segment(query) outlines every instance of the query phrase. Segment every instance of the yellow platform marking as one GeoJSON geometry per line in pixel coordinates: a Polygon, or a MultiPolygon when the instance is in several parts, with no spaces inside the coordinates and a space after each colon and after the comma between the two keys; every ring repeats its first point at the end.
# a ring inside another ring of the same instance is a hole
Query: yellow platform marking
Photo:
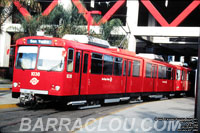
{"type": "Polygon", "coordinates": [[[0,88],[1,91],[10,90],[12,89],[10,88],[0,88]]]}
{"type": "Polygon", "coordinates": [[[11,108],[15,108],[19,107],[15,104],[2,104],[1,106],[0,104],[0,109],[5,109],[11,108]]]}

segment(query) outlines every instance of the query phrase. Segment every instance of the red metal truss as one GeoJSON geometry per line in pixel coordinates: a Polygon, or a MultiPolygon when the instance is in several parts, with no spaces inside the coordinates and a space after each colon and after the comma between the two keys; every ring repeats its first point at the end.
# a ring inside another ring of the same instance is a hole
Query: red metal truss
{"type": "Polygon", "coordinates": [[[73,4],[76,6],[79,11],[79,13],[83,14],[84,17],[88,23],[92,22],[91,23],[96,25],[96,23],[90,13],[88,13],[88,11],[83,5],[80,0],[72,0],[73,4]]]}
{"type": "Polygon", "coordinates": [[[19,1],[15,0],[14,0],[14,4],[22,15],[27,19],[31,17],[31,14],[21,5],[19,1]]]}
{"type": "Polygon", "coordinates": [[[49,13],[50,15],[50,13],[58,4],[58,0],[53,0],[53,1],[45,10],[42,14],[43,16],[47,16],[49,13]]]}
{"type": "Polygon", "coordinates": [[[102,18],[98,23],[99,24],[107,22],[116,11],[124,4],[126,0],[118,0],[113,6],[102,18]]]}
{"type": "MultiPolygon", "coordinates": [[[[166,20],[161,14],[150,1],[151,0],[141,0],[141,1],[143,4],[154,17],[158,22],[162,26],[171,26],[175,27],[179,25],[190,13],[200,5],[200,1],[198,0],[194,0],[169,24],[166,20]]],[[[91,15],[90,13],[88,17],[88,11],[81,2],[80,0],[72,0],[72,1],[79,11],[79,13],[82,13],[88,23],[90,18],[90,22],[95,25],[99,25],[108,21],[117,10],[124,4],[126,0],[118,0],[108,12],[101,18],[99,22],[95,22],[95,21],[91,15]]],[[[27,19],[31,17],[31,15],[27,10],[27,9],[22,6],[18,0],[14,0],[14,4],[22,15],[27,19]]],[[[55,8],[58,3],[58,0],[53,0],[53,1],[45,10],[42,14],[43,16],[47,15],[55,8]]]]}
{"type": "MultiPolygon", "coordinates": [[[[26,20],[31,17],[33,17],[31,15],[27,10],[27,9],[22,6],[18,0],[14,0],[14,4],[22,15],[24,16],[26,20]]],[[[58,4],[58,0],[53,0],[52,2],[45,10],[42,14],[44,16],[48,15],[56,6],[58,4]]]]}
{"type": "MultiPolygon", "coordinates": [[[[189,6],[184,9],[186,10],[182,10],[184,11],[177,17],[175,19],[170,25],[171,26],[178,26],[188,15],[192,13],[192,11],[198,7],[199,4],[200,6],[200,0],[194,0],[189,6]]],[[[199,21],[198,19],[197,21],[199,21]]]]}
{"type": "Polygon", "coordinates": [[[126,0],[118,0],[113,6],[109,11],[108,9],[108,12],[98,21],[100,22],[95,22],[95,21],[92,16],[88,17],[86,14],[88,13],[88,11],[83,5],[80,0],[72,0],[72,1],[79,11],[79,13],[83,13],[84,16],[87,21],[88,22],[89,22],[89,18],[93,20],[90,21],[92,21],[94,25],[99,25],[108,21],[115,12],[124,4],[126,0]]]}
{"type": "Polygon", "coordinates": [[[200,5],[200,1],[198,0],[193,0],[193,2],[186,7],[173,21],[169,24],[166,20],[155,7],[150,1],[151,0],[141,0],[141,1],[143,4],[154,17],[158,22],[158,24],[159,22],[161,26],[167,26],[176,27],[190,14],[191,14],[192,11],[200,5]]]}

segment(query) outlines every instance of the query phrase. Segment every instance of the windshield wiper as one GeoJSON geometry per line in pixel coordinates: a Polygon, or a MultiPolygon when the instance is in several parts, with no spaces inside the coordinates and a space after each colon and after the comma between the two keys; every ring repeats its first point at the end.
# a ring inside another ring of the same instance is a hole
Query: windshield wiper
{"type": "Polygon", "coordinates": [[[22,65],[20,66],[23,71],[25,70],[22,65]]]}
{"type": "Polygon", "coordinates": [[[55,68],[59,66],[60,64],[60,69],[63,63],[62,64],[62,59],[61,62],[54,66],[48,70],[46,71],[50,72],[48,71],[53,71],[54,69],[55,68]]]}

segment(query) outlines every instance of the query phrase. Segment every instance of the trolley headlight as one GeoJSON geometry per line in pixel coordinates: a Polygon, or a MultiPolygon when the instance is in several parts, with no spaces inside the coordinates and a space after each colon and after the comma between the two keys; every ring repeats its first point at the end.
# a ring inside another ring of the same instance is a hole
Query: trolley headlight
{"type": "Polygon", "coordinates": [[[60,86],[55,86],[55,90],[58,91],[60,90],[60,86]]]}
{"type": "Polygon", "coordinates": [[[18,83],[14,82],[13,85],[15,87],[19,86],[18,85],[18,83]]]}

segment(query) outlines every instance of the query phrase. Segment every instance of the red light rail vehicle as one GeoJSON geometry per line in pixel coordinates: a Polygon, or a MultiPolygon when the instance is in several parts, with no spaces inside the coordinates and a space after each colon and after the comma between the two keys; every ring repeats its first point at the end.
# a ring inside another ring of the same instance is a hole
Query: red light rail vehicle
{"type": "Polygon", "coordinates": [[[137,56],[135,53],[122,49],[111,47],[107,41],[83,35],[66,35],[62,38],[58,38],[39,36],[35,36],[25,37],[17,40],[16,43],[15,59],[12,90],[12,98],[19,98],[21,103],[34,102],[53,101],[66,104],[67,105],[96,105],[101,103],[122,102],[143,97],[143,98],[155,95],[171,96],[176,95],[178,96],[185,93],[189,90],[190,83],[188,79],[188,76],[190,69],[179,65],[170,64],[162,61],[149,59],[137,56]]]}

